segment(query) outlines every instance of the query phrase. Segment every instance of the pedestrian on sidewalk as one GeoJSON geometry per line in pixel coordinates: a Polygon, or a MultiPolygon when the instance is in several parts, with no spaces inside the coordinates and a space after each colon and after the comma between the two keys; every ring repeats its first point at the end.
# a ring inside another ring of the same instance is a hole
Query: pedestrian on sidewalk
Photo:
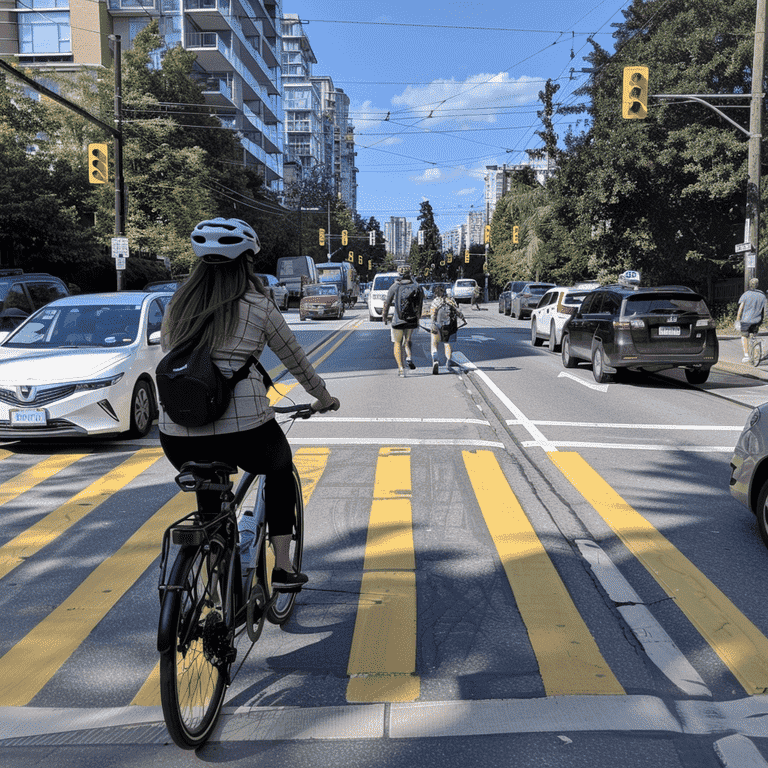
{"type": "Polygon", "coordinates": [[[388,323],[388,312],[391,305],[394,310],[392,320],[391,337],[394,347],[394,355],[398,368],[399,377],[404,377],[403,354],[405,352],[405,362],[411,370],[416,368],[412,358],[411,339],[413,332],[417,327],[421,316],[424,296],[423,289],[412,279],[410,265],[404,265],[398,268],[399,277],[389,289],[383,305],[382,314],[384,325],[388,323]]]}
{"type": "Polygon", "coordinates": [[[432,374],[437,375],[439,371],[438,350],[438,343],[443,342],[445,350],[447,367],[453,367],[452,352],[450,342],[457,337],[457,318],[465,319],[455,300],[451,297],[446,296],[445,286],[437,285],[435,289],[435,296],[430,309],[430,315],[432,323],[431,330],[432,374]]]}
{"type": "Polygon", "coordinates": [[[482,292],[480,286],[476,285],[473,290],[473,293],[471,301],[472,309],[480,311],[481,309],[479,304],[482,292]]]}
{"type": "Polygon", "coordinates": [[[765,316],[765,310],[768,300],[763,292],[758,289],[759,281],[754,277],[749,280],[748,289],[740,298],[735,324],[736,329],[740,332],[744,356],[742,362],[749,362],[749,334],[756,334],[765,316]]]}

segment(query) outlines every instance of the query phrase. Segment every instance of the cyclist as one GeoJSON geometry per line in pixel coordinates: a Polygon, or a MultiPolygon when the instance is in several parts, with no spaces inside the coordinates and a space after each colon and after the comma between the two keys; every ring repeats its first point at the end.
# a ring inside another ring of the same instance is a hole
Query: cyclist
{"type": "Polygon", "coordinates": [[[742,338],[742,344],[744,356],[742,362],[749,362],[749,336],[758,332],[760,324],[763,322],[767,300],[765,294],[758,289],[759,280],[753,277],[749,280],[748,289],[740,298],[735,324],[736,329],[740,331],[742,338]]]}
{"type": "MultiPolygon", "coordinates": [[[[257,360],[266,344],[278,357],[314,400],[312,407],[316,410],[338,407],[339,401],[328,393],[324,381],[318,376],[277,307],[253,273],[252,259],[260,250],[258,235],[246,222],[238,219],[217,218],[200,222],[191,233],[192,248],[199,260],[170,302],[162,324],[162,349],[167,350],[199,337],[199,345],[210,351],[211,358],[227,377],[242,367],[252,354],[257,360]]],[[[236,385],[229,407],[218,420],[200,427],[189,428],[174,424],[161,407],[159,423],[161,445],[169,461],[178,469],[187,461],[220,461],[266,477],[265,493],[267,523],[276,558],[271,584],[278,589],[300,589],[309,577],[292,569],[290,553],[296,499],[292,476],[292,454],[285,435],[277,423],[267,398],[267,389],[258,371],[252,366],[247,377],[236,385]]]]}

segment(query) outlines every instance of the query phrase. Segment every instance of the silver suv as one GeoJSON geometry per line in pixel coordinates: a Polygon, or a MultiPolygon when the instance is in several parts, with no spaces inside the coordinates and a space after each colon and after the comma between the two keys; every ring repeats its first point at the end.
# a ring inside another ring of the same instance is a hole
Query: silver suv
{"type": "Polygon", "coordinates": [[[52,301],[69,295],[69,291],[63,280],[46,273],[26,273],[21,269],[0,269],[0,332],[8,332],[17,327],[25,318],[44,305],[52,301]]]}

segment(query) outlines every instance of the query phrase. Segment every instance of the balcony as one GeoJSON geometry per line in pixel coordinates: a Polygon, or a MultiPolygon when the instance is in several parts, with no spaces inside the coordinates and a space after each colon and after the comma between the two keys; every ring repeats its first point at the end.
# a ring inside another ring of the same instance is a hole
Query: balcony
{"type": "Polygon", "coordinates": [[[108,0],[108,9],[111,14],[116,15],[129,15],[131,16],[148,14],[152,16],[161,14],[161,0],[108,0]]]}
{"type": "Polygon", "coordinates": [[[232,87],[231,78],[227,78],[211,76],[206,78],[197,80],[203,88],[203,94],[206,99],[206,103],[219,106],[231,107],[235,106],[232,92],[232,87]]]}
{"type": "Polygon", "coordinates": [[[207,31],[225,30],[230,28],[230,17],[231,11],[230,0],[183,0],[184,10],[195,23],[200,30],[207,31]]]}
{"type": "Polygon", "coordinates": [[[231,48],[226,40],[216,32],[185,32],[185,49],[197,54],[197,62],[204,69],[210,71],[220,71],[233,68],[231,48]]]}

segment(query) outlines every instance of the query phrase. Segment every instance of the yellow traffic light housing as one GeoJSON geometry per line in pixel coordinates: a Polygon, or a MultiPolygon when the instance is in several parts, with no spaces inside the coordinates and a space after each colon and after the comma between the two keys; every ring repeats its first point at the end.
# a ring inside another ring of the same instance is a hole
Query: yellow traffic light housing
{"type": "Polygon", "coordinates": [[[319,245],[324,247],[325,243],[325,230],[321,228],[320,230],[319,228],[319,245]]]}
{"type": "Polygon", "coordinates": [[[469,263],[470,261],[470,254],[469,250],[465,250],[465,263],[469,263]]]}
{"type": "Polygon", "coordinates": [[[348,255],[348,261],[354,263],[354,252],[352,251],[350,251],[348,255]]]}
{"type": "Polygon", "coordinates": [[[490,241],[490,225],[485,225],[484,230],[484,243],[489,245],[490,241]]]}
{"type": "Polygon", "coordinates": [[[519,226],[513,226],[512,231],[512,240],[513,244],[519,244],[519,226]]]}
{"type": "Polygon", "coordinates": [[[348,245],[348,231],[346,230],[342,230],[341,235],[341,241],[344,246],[348,245]]]}
{"type": "Polygon", "coordinates": [[[108,147],[106,143],[92,143],[88,145],[88,170],[89,182],[93,184],[103,184],[108,182],[108,147]]]}
{"type": "Polygon", "coordinates": [[[640,66],[624,67],[623,74],[623,84],[622,117],[626,119],[643,119],[647,117],[648,84],[649,80],[649,71],[647,67],[640,66]]]}

